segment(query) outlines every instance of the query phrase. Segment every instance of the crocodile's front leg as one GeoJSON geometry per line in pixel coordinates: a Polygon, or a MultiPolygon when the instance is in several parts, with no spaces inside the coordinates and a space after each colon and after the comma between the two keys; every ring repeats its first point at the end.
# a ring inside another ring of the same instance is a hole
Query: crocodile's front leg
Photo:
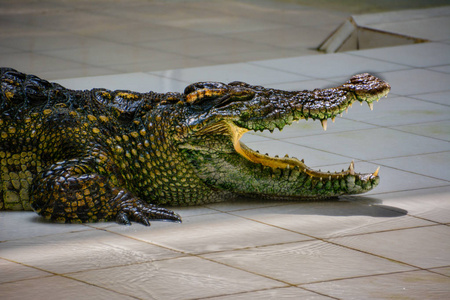
{"type": "Polygon", "coordinates": [[[47,219],[63,223],[78,223],[114,220],[122,224],[130,224],[131,220],[149,226],[151,218],[181,222],[180,216],[172,211],[149,204],[135,196],[124,188],[119,187],[106,177],[97,173],[91,167],[90,159],[74,159],[57,163],[39,174],[35,179],[32,185],[31,207],[39,214],[47,219]]]}

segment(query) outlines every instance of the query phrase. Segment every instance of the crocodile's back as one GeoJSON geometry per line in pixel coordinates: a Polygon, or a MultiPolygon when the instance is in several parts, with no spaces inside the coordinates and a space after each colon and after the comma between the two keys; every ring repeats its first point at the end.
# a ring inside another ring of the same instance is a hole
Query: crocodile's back
{"type": "Polygon", "coordinates": [[[139,214],[134,213],[132,218],[144,223],[148,222],[148,216],[160,218],[179,219],[176,215],[164,209],[153,209],[156,204],[165,203],[190,205],[201,203],[211,192],[182,161],[181,155],[170,142],[171,122],[175,122],[164,109],[164,105],[180,101],[181,97],[179,93],[141,93],[119,90],[96,89],[83,91],[71,90],[31,75],[27,75],[11,69],[1,68],[0,127],[0,209],[16,210],[33,209],[46,218],[63,222],[81,222],[101,220],[108,220],[115,216],[125,219],[120,222],[129,222],[126,217],[139,206],[139,214]],[[163,105],[158,112],[154,114],[154,106],[163,105]],[[164,118],[169,120],[166,124],[164,118]]]}

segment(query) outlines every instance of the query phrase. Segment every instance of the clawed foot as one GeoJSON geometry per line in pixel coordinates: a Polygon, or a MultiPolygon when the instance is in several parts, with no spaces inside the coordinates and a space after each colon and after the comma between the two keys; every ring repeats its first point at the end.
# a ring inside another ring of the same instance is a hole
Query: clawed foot
{"type": "Polygon", "coordinates": [[[126,193],[127,194],[117,195],[122,198],[120,205],[120,209],[117,215],[116,220],[117,223],[127,225],[131,225],[131,220],[142,224],[146,226],[150,226],[150,220],[156,220],[171,221],[181,223],[182,221],[180,216],[176,213],[170,210],[156,206],[156,205],[146,203],[140,199],[132,197],[130,194],[126,193]]]}

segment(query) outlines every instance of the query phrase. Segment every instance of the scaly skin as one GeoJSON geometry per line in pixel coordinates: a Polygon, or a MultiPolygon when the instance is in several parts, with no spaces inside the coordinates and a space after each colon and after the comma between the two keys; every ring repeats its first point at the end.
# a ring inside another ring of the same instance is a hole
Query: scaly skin
{"type": "Polygon", "coordinates": [[[0,119],[0,209],[19,210],[33,209],[44,218],[60,222],[88,222],[113,220],[125,224],[136,221],[149,226],[149,219],[181,220],[177,214],[158,205],[196,205],[226,200],[241,194],[249,197],[279,199],[319,199],[367,192],[379,183],[378,171],[371,174],[355,174],[353,162],[348,170],[337,173],[321,172],[310,169],[302,161],[288,157],[280,158],[259,154],[238,141],[246,131],[281,129],[299,119],[320,119],[326,130],[326,119],[333,119],[344,111],[355,101],[366,102],[372,107],[372,103],[389,92],[390,85],[368,74],[355,75],[346,83],[336,88],[310,91],[283,91],[237,82],[226,84],[214,82],[195,83],[187,87],[183,93],[141,93],[100,89],[77,91],[7,68],[1,68],[0,119]]]}

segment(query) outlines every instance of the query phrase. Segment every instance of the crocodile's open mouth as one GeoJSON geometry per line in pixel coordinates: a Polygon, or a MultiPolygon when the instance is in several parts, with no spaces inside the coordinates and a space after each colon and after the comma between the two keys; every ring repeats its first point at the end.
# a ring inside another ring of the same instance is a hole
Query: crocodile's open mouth
{"type": "MultiPolygon", "coordinates": [[[[233,145],[236,152],[251,162],[275,169],[277,168],[284,169],[292,169],[296,168],[312,177],[334,179],[349,175],[355,175],[354,166],[354,161],[351,162],[347,170],[340,172],[323,172],[314,170],[310,168],[301,160],[287,155],[281,158],[279,157],[272,157],[253,150],[240,141],[243,135],[250,130],[238,126],[231,122],[224,122],[227,126],[228,131],[231,136],[233,145]]],[[[369,176],[378,177],[379,168],[369,176]]],[[[322,123],[325,131],[327,126],[322,123]]]]}
{"type": "Polygon", "coordinates": [[[347,169],[340,172],[325,172],[308,167],[303,160],[288,156],[281,157],[262,154],[246,146],[241,139],[246,132],[268,130],[272,132],[276,127],[280,130],[298,120],[320,120],[323,127],[326,130],[328,120],[333,120],[351,107],[354,102],[367,103],[371,110],[374,102],[387,95],[390,89],[389,84],[369,74],[354,75],[347,83],[336,88],[318,89],[311,91],[290,92],[249,86],[243,83],[234,83],[227,86],[227,92],[231,95],[224,106],[224,97],[206,96],[207,88],[200,89],[193,97],[190,104],[194,109],[200,99],[204,105],[208,99],[212,109],[201,117],[202,122],[192,122],[192,128],[196,129],[187,142],[180,146],[201,179],[208,185],[239,194],[294,198],[324,198],[347,194],[357,194],[367,192],[379,183],[379,168],[372,173],[356,173],[353,161],[347,169]],[[255,91],[251,99],[241,97],[241,89],[255,91]]]}

